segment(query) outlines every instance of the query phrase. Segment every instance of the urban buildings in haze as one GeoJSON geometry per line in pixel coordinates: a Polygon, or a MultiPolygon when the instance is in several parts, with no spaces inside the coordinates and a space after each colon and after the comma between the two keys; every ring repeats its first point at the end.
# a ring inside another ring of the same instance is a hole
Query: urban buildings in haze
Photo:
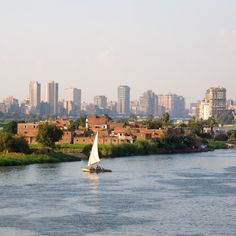
{"type": "Polygon", "coordinates": [[[170,94],[162,95],[158,95],[158,115],[161,116],[164,112],[168,112],[172,118],[183,118],[186,116],[185,101],[184,97],[182,96],[177,96],[179,95],[168,93],[170,94]]]}
{"type": "Polygon", "coordinates": [[[118,115],[127,116],[130,114],[130,87],[128,86],[122,85],[118,87],[118,96],[117,107],[117,111],[118,115]]]}
{"type": "Polygon", "coordinates": [[[81,89],[75,88],[68,88],[64,90],[64,99],[59,101],[59,86],[57,82],[52,81],[45,84],[45,97],[43,101],[41,99],[41,84],[37,81],[31,81],[29,84],[29,97],[20,102],[12,96],[9,96],[0,103],[0,115],[3,113],[15,113],[18,117],[31,114],[35,115],[39,115],[47,117],[54,116],[66,117],[67,116],[75,118],[81,116],[85,116],[89,114],[94,114],[98,115],[105,114],[113,118],[127,118],[132,115],[143,118],[150,116],[157,117],[161,117],[164,112],[168,112],[171,119],[179,119],[193,117],[206,120],[211,117],[217,118],[217,117],[225,112],[232,112],[236,118],[236,103],[232,100],[226,100],[226,89],[222,87],[212,87],[206,90],[204,98],[200,102],[190,104],[190,109],[187,111],[185,107],[185,97],[170,93],[157,95],[153,90],[145,90],[138,100],[130,101],[130,87],[126,85],[119,86],[117,92],[117,101],[111,101],[104,95],[94,96],[93,102],[89,103],[81,100],[81,89]]]}

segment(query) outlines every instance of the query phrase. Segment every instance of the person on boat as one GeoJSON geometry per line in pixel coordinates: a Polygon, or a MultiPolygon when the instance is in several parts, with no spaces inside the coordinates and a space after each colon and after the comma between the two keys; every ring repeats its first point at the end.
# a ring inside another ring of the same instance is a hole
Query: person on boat
{"type": "Polygon", "coordinates": [[[97,165],[96,168],[96,170],[101,170],[101,167],[97,165]]]}

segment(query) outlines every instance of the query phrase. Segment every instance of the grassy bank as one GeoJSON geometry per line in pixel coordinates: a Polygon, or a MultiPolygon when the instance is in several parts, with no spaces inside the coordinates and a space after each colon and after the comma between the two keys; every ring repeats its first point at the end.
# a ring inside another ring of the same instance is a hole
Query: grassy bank
{"type": "Polygon", "coordinates": [[[226,149],[228,148],[227,143],[226,141],[220,141],[208,140],[208,146],[209,150],[222,149],[226,149]]]}
{"type": "MultiPolygon", "coordinates": [[[[184,153],[189,153],[202,151],[199,146],[194,148],[191,147],[194,146],[187,143],[164,142],[149,140],[144,140],[142,141],[138,141],[133,144],[128,143],[118,144],[113,145],[109,144],[98,145],[99,153],[100,157],[105,158],[121,157],[130,156],[142,155],[161,154],[184,153]]],[[[74,152],[72,151],[84,153],[88,157],[90,153],[92,146],[90,143],[89,145],[83,144],[65,144],[63,145],[57,145],[56,147],[58,151],[72,153],[74,152]]],[[[207,140],[209,150],[222,149],[226,149],[227,145],[225,141],[221,141],[207,140]]],[[[31,145],[31,148],[40,148],[40,145],[31,145]]]]}
{"type": "MultiPolygon", "coordinates": [[[[56,148],[57,150],[66,149],[81,149],[81,150],[87,145],[85,144],[56,144],[56,148]]],[[[31,144],[29,145],[31,149],[37,149],[44,148],[44,146],[40,144],[31,144]]]]}
{"type": "Polygon", "coordinates": [[[82,160],[78,157],[77,157],[70,155],[65,154],[61,152],[51,152],[53,153],[43,154],[25,154],[13,153],[5,154],[1,153],[0,156],[0,166],[14,166],[25,165],[43,163],[52,163],[65,162],[78,161],[82,160]]]}
{"type": "MultiPolygon", "coordinates": [[[[199,150],[200,149],[195,149],[188,147],[185,145],[158,145],[157,143],[149,141],[140,141],[133,144],[123,143],[125,144],[113,145],[100,145],[98,146],[99,152],[100,157],[107,158],[129,156],[141,155],[162,154],[181,153],[185,153],[198,152],[199,150]]],[[[86,145],[83,149],[83,153],[88,156],[89,156],[90,151],[91,149],[91,145],[86,145]]]]}

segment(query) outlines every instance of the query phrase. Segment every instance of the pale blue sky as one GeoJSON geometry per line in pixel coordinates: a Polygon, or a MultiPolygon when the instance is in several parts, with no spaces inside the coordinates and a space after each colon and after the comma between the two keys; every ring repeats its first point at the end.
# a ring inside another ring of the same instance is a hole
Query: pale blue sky
{"type": "Polygon", "coordinates": [[[146,89],[151,89],[158,94],[172,92],[186,97],[188,102],[203,98],[206,88],[213,86],[225,86],[228,92],[228,98],[236,99],[235,93],[236,83],[236,0],[230,0],[19,0],[0,0],[0,100],[9,95],[13,95],[21,100],[28,97],[28,85],[30,80],[37,80],[43,84],[47,81],[53,80],[59,82],[61,98],[63,95],[63,89],[69,87],[82,88],[82,100],[92,101],[94,95],[104,94],[111,100],[116,99],[118,85],[125,84],[131,86],[131,99],[137,99],[146,89]]]}

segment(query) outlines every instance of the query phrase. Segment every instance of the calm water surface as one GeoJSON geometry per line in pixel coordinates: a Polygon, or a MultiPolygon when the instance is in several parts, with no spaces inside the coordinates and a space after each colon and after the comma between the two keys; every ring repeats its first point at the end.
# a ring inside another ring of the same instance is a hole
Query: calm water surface
{"type": "Polygon", "coordinates": [[[205,153],[189,154],[144,156],[103,160],[103,166],[112,169],[113,173],[106,173],[98,175],[82,173],[81,168],[86,165],[85,161],[80,162],[53,164],[34,165],[22,167],[8,167],[0,168],[0,235],[7,236],[56,235],[54,236],[87,235],[183,235],[189,236],[206,235],[236,235],[236,150],[229,151],[218,151],[205,153]]]}

